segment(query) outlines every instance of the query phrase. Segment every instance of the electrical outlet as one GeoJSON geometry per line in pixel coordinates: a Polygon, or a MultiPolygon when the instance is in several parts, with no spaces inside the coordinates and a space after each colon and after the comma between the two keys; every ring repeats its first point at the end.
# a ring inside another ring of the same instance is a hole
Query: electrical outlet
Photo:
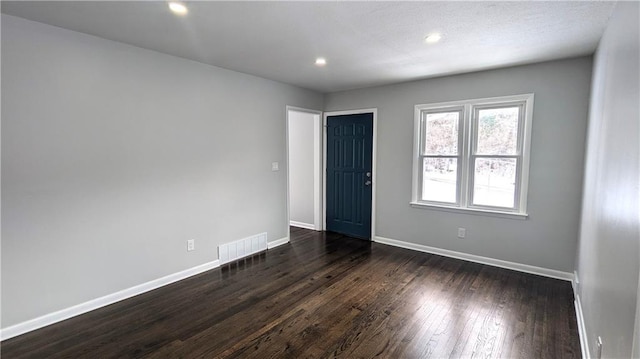
{"type": "Polygon", "coordinates": [[[458,232],[457,237],[462,239],[466,237],[466,229],[464,228],[458,228],[458,232]]]}
{"type": "Polygon", "coordinates": [[[599,335],[597,338],[596,344],[597,348],[596,355],[596,359],[600,359],[602,358],[602,354],[603,346],[602,339],[599,335]]]}
{"type": "Polygon", "coordinates": [[[195,239],[189,239],[191,240],[187,240],[187,251],[191,251],[195,250],[195,239]]]}

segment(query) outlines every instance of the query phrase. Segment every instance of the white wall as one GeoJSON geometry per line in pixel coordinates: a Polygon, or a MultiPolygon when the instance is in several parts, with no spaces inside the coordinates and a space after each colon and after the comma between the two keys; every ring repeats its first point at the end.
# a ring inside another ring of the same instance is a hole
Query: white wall
{"type": "Polygon", "coordinates": [[[288,115],[289,183],[290,218],[291,224],[315,229],[316,213],[318,209],[315,202],[316,193],[319,186],[318,174],[319,154],[319,126],[320,116],[316,114],[291,110],[288,115]]]}
{"type": "Polygon", "coordinates": [[[408,83],[328,94],[325,98],[325,111],[378,107],[376,235],[402,241],[567,272],[573,272],[576,243],[578,235],[585,139],[592,63],[591,57],[577,58],[418,81],[408,83]],[[525,220],[499,218],[410,207],[412,167],[414,105],[519,94],[535,93],[533,119],[528,208],[529,218],[525,220]],[[457,227],[467,228],[466,240],[457,239],[457,227]]]}
{"type": "Polygon", "coordinates": [[[266,231],[270,241],[286,237],[286,171],[271,172],[271,161],[286,162],[286,105],[322,109],[323,97],[318,93],[46,25],[2,15],[2,328],[214,260],[219,244],[266,231]],[[196,239],[196,251],[186,252],[186,239],[196,239]]]}
{"type": "Polygon", "coordinates": [[[586,161],[581,229],[577,260],[577,270],[580,281],[578,292],[583,311],[590,353],[593,357],[596,352],[596,338],[601,335],[603,342],[603,358],[627,358],[631,356],[638,291],[640,252],[640,213],[639,209],[640,187],[640,54],[640,4],[636,2],[618,2],[597,51],[594,63],[588,140],[586,161]]]}

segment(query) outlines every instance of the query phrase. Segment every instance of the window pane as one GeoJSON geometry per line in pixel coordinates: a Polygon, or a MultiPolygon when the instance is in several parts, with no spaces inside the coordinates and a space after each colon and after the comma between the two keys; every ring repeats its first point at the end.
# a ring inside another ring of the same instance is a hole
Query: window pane
{"type": "Polygon", "coordinates": [[[458,136],[459,112],[446,112],[444,113],[433,113],[427,114],[425,123],[424,134],[424,154],[433,155],[458,155],[458,136]]]}
{"type": "Polygon", "coordinates": [[[517,159],[507,159],[477,158],[475,161],[475,170],[473,200],[473,204],[478,205],[513,208],[514,206],[516,171],[517,159]]]}
{"type": "Polygon", "coordinates": [[[457,159],[453,158],[423,158],[423,165],[422,200],[443,202],[456,203],[457,173],[457,159]]]}
{"type": "Polygon", "coordinates": [[[510,107],[508,108],[484,109],[478,111],[478,133],[477,154],[502,155],[513,155],[517,154],[518,121],[519,115],[519,107],[510,107]]]}

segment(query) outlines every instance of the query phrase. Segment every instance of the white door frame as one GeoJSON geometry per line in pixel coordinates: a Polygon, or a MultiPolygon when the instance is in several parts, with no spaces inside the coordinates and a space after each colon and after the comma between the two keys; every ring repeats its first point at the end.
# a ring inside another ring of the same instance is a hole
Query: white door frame
{"type": "Polygon", "coordinates": [[[323,153],[322,157],[323,161],[322,180],[322,191],[323,195],[322,206],[322,231],[326,230],[326,160],[327,138],[327,116],[333,116],[370,113],[373,113],[372,156],[372,175],[371,179],[372,183],[371,221],[371,240],[373,241],[376,235],[375,229],[376,209],[376,181],[377,133],[377,108],[366,108],[364,109],[360,109],[324,112],[323,119],[323,147],[323,153]]]}
{"type": "Polygon", "coordinates": [[[314,130],[314,136],[316,136],[314,150],[314,224],[315,230],[323,230],[322,221],[322,212],[324,207],[322,201],[323,180],[321,163],[323,163],[322,159],[323,155],[322,136],[322,118],[323,112],[321,111],[286,105],[286,135],[285,139],[286,143],[286,206],[287,211],[286,216],[286,228],[287,238],[290,238],[290,184],[289,177],[290,173],[289,162],[289,114],[291,111],[311,114],[319,116],[320,120],[314,130]]]}

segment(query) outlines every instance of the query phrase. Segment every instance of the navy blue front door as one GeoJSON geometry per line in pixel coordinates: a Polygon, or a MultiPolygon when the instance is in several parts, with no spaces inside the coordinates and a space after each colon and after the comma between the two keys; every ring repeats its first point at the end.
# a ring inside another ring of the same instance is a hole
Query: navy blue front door
{"type": "Polygon", "coordinates": [[[327,161],[326,176],[327,180],[326,189],[326,230],[333,231],[355,237],[371,239],[372,179],[373,119],[373,113],[351,115],[327,116],[327,161]]]}

